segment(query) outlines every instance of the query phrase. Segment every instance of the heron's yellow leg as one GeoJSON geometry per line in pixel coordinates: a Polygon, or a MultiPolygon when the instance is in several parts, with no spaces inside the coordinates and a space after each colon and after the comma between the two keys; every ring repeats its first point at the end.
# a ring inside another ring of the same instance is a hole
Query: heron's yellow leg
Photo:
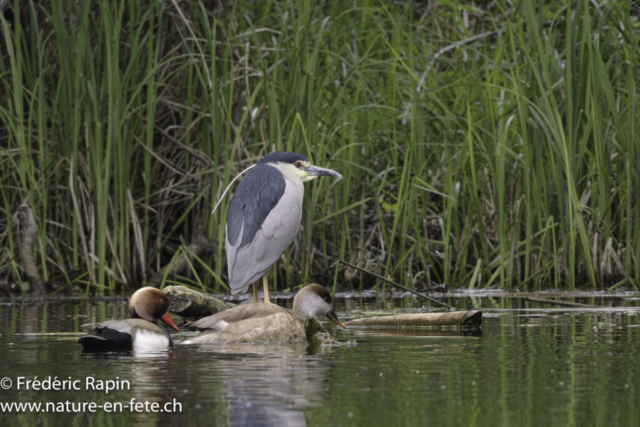
{"type": "Polygon", "coordinates": [[[257,287],[257,282],[254,282],[253,285],[253,291],[254,299],[254,303],[258,303],[259,302],[258,298],[257,287]]]}
{"type": "Polygon", "coordinates": [[[266,274],[262,277],[263,281],[264,294],[263,297],[264,303],[271,304],[269,297],[268,284],[267,280],[267,276],[266,274]]]}

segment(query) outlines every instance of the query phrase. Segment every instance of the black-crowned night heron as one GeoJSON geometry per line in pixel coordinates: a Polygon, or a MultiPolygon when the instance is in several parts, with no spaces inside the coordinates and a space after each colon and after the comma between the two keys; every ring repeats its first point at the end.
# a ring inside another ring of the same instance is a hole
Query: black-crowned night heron
{"type": "Polygon", "coordinates": [[[227,215],[225,244],[227,257],[229,282],[232,294],[244,293],[253,282],[254,288],[254,302],[258,302],[256,283],[262,276],[264,288],[264,301],[270,304],[266,274],[270,267],[274,264],[296,237],[300,229],[304,188],[303,183],[320,176],[342,176],[333,170],[313,166],[305,156],[291,152],[277,152],[266,156],[250,169],[237,188],[231,200],[227,215]]]}

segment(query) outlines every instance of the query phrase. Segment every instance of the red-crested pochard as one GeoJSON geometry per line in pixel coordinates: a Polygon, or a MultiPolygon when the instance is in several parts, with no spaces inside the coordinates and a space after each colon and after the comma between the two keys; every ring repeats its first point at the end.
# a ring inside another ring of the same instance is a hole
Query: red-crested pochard
{"type": "Polygon", "coordinates": [[[98,324],[81,325],[82,327],[95,326],[95,328],[86,335],[80,337],[78,341],[85,351],[94,352],[123,351],[150,351],[165,350],[171,347],[173,343],[170,335],[160,322],[161,320],[176,331],[180,331],[173,322],[169,312],[169,299],[165,293],[158,289],[151,287],[144,287],[135,292],[130,298],[128,306],[131,319],[119,320],[111,320],[98,324]]]}

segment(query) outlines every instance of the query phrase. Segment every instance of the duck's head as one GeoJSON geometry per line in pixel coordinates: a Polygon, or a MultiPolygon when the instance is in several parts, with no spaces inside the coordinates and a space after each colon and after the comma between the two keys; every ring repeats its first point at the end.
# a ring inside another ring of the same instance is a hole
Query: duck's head
{"type": "Polygon", "coordinates": [[[318,284],[310,284],[300,290],[294,299],[292,312],[299,318],[305,319],[310,311],[316,316],[326,315],[330,320],[344,328],[346,327],[338,318],[332,306],[332,301],[331,294],[323,287],[318,284]]]}
{"type": "Polygon", "coordinates": [[[163,291],[152,287],[143,287],[137,291],[130,297],[129,304],[129,313],[131,318],[138,318],[150,321],[155,324],[158,324],[158,320],[161,320],[176,331],[180,332],[179,328],[174,324],[169,313],[169,299],[163,291]]]}

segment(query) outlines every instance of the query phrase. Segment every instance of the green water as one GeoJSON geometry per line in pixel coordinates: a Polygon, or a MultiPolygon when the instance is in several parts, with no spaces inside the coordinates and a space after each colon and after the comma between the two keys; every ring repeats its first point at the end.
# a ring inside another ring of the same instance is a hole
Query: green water
{"type": "MultiPolygon", "coordinates": [[[[640,319],[637,308],[584,311],[567,309],[543,310],[521,310],[523,303],[490,295],[478,295],[473,299],[459,297],[447,301],[464,309],[474,305],[485,307],[481,336],[467,336],[412,330],[396,331],[332,330],[340,341],[355,339],[359,345],[309,354],[304,346],[247,345],[198,347],[176,344],[171,352],[149,355],[107,355],[83,354],[76,335],[49,335],[55,332],[78,332],[80,324],[116,317],[126,317],[125,301],[73,301],[0,303],[0,355],[3,367],[0,376],[13,380],[10,390],[0,390],[0,402],[93,402],[97,405],[135,403],[149,405],[154,403],[174,413],[124,410],[110,414],[101,408],[91,412],[39,413],[32,411],[0,413],[0,425],[144,425],[353,426],[583,426],[640,425],[640,319]],[[19,378],[30,379],[76,380],[80,390],[16,390],[19,378]],[[124,380],[130,385],[119,391],[87,390],[86,377],[99,381],[124,380]]],[[[338,301],[338,314],[347,317],[346,311],[380,309],[382,304],[351,299],[338,301]]],[[[389,300],[385,307],[421,307],[419,303],[403,300],[389,300]]],[[[638,306],[637,299],[620,299],[613,305],[638,306]]]]}

